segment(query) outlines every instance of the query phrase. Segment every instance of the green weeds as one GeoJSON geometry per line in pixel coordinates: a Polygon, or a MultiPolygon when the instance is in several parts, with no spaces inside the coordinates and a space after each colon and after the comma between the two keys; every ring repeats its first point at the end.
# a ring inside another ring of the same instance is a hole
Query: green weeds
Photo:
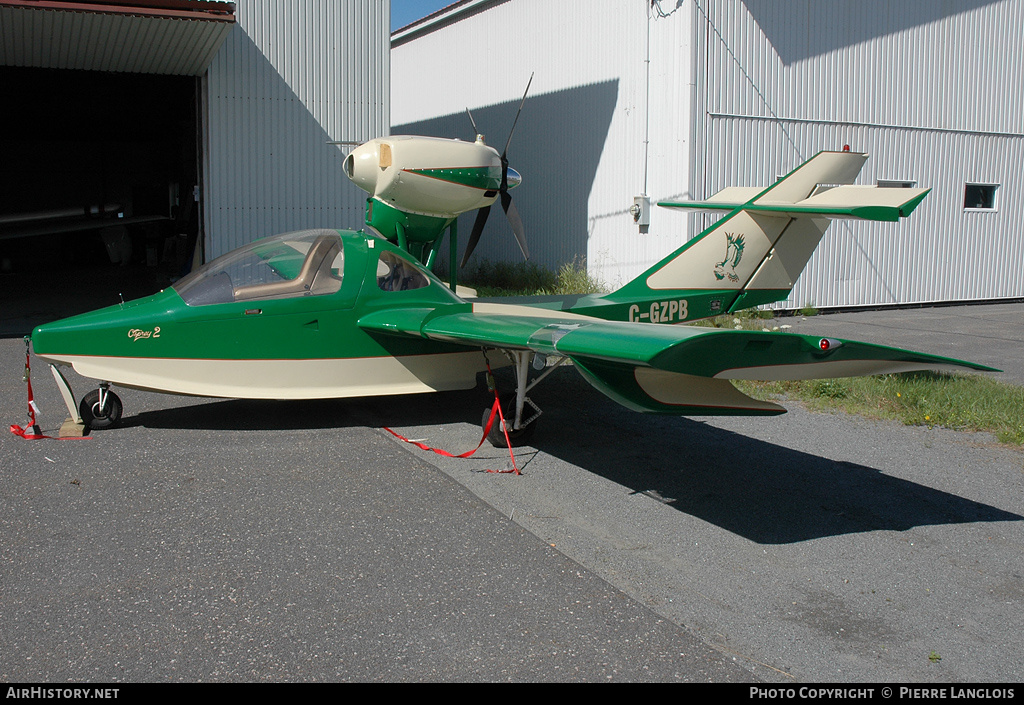
{"type": "Polygon", "coordinates": [[[787,330],[792,327],[787,324],[780,324],[772,310],[762,309],[745,309],[732,314],[725,314],[692,322],[692,325],[719,328],[729,328],[741,330],[774,331],[787,330]]]}
{"type": "Polygon", "coordinates": [[[514,263],[481,261],[469,272],[460,276],[460,283],[476,289],[480,297],[543,295],[595,294],[606,291],[604,284],[590,275],[583,260],[576,259],[562,265],[557,273],[531,262],[514,263]]]}
{"type": "Polygon", "coordinates": [[[897,420],[908,425],[938,426],[963,431],[989,431],[1002,443],[1024,445],[1024,387],[1006,384],[981,376],[918,372],[869,377],[783,382],[744,382],[736,384],[746,393],[763,399],[782,397],[799,400],[815,411],[838,410],[871,418],[897,420]]]}

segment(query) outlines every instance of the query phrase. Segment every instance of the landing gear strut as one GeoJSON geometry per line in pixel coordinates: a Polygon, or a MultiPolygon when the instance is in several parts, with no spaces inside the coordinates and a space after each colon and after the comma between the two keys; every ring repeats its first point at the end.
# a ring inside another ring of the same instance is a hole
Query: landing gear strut
{"type": "Polygon", "coordinates": [[[88,427],[95,430],[109,429],[117,426],[120,422],[123,409],[123,405],[119,397],[109,390],[109,384],[101,383],[98,389],[87,393],[79,406],[79,412],[84,423],[88,427]]]}
{"type": "MultiPolygon", "coordinates": [[[[537,354],[528,350],[506,350],[505,353],[511,362],[516,376],[516,392],[514,398],[502,407],[505,426],[504,430],[500,419],[495,420],[488,435],[488,440],[493,446],[503,448],[528,442],[536,428],[536,422],[542,413],[540,409],[526,394],[557,368],[566,362],[568,358],[561,357],[552,365],[548,365],[546,356],[537,354]],[[531,382],[529,376],[531,366],[543,372],[531,382]],[[508,438],[506,442],[506,429],[508,438]]],[[[482,426],[485,430],[492,410],[486,409],[482,421],[482,426]]]]}

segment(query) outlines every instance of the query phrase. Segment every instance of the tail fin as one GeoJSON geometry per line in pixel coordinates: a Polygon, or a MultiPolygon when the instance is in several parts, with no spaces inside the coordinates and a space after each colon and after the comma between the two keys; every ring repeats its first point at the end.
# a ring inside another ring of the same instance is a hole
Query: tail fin
{"type": "Polygon", "coordinates": [[[832,220],[838,218],[895,221],[910,214],[927,194],[928,189],[884,188],[851,185],[868,156],[850,152],[821,152],[767,189],[755,188],[727,188],[703,202],[660,202],[663,207],[725,211],[725,217],[621,289],[603,298],[610,306],[605,313],[616,318],[671,323],[702,318],[785,299],[832,220]],[[676,312],[667,318],[652,308],[666,303],[665,312],[676,312]]]}

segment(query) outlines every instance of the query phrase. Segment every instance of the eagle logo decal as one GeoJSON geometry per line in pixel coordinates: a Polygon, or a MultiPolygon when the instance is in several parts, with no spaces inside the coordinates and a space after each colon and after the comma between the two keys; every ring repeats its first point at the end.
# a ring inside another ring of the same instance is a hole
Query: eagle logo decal
{"type": "Polygon", "coordinates": [[[739,281],[739,277],[736,273],[736,268],[741,261],[744,249],[744,236],[741,234],[726,233],[726,255],[724,259],[715,266],[714,273],[717,280],[722,280],[726,278],[735,283],[739,281]]]}

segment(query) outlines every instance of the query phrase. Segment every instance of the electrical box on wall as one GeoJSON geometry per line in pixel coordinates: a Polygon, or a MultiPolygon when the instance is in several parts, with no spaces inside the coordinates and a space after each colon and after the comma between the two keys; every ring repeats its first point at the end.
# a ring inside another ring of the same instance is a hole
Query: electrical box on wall
{"type": "Polygon", "coordinates": [[[634,202],[630,209],[632,215],[635,223],[639,226],[642,232],[646,231],[650,224],[651,198],[645,194],[634,197],[634,202]]]}

